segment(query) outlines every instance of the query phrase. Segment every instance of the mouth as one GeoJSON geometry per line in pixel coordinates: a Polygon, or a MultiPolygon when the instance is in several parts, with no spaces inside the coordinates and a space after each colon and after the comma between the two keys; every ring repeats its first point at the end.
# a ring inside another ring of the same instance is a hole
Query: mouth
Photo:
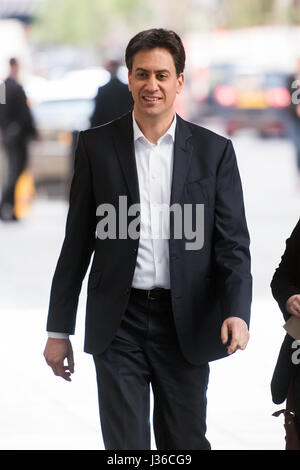
{"type": "Polygon", "coordinates": [[[154,103],[159,101],[163,98],[160,97],[157,97],[153,96],[143,95],[142,98],[145,101],[150,103],[154,103]]]}

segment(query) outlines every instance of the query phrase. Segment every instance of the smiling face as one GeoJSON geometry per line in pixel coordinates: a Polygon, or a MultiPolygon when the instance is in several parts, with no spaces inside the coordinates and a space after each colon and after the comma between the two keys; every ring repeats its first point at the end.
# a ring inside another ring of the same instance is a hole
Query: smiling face
{"type": "Polygon", "coordinates": [[[142,50],[135,54],[133,59],[132,70],[128,73],[129,88],[132,93],[134,104],[134,109],[136,117],[140,119],[147,119],[151,118],[158,119],[166,119],[174,113],[174,104],[176,95],[180,93],[183,86],[184,78],[183,73],[177,76],[173,58],[169,51],[159,48],[147,50],[142,50]]]}

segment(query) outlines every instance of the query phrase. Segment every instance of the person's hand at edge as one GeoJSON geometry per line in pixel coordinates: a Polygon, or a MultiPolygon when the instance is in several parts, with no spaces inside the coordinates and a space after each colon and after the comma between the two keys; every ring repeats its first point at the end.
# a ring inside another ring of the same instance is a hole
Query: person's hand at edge
{"type": "Polygon", "coordinates": [[[242,319],[238,317],[228,317],[223,323],[221,329],[221,340],[223,344],[227,344],[230,338],[231,338],[229,346],[227,347],[227,351],[229,355],[239,349],[244,350],[248,344],[249,338],[249,333],[248,328],[246,322],[242,319]]]}
{"type": "Polygon", "coordinates": [[[300,294],[297,294],[290,296],[286,303],[286,308],[287,312],[299,318],[300,318],[300,294]]]}
{"type": "Polygon", "coordinates": [[[44,352],[44,356],[47,363],[52,369],[54,374],[61,377],[67,381],[71,381],[71,374],[74,373],[74,364],[73,351],[71,343],[69,339],[48,338],[44,352]],[[64,365],[65,358],[67,361],[67,365],[64,365]]]}

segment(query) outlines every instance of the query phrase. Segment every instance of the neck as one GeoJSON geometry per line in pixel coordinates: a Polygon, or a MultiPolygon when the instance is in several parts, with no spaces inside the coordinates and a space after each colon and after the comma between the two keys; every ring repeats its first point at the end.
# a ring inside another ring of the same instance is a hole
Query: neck
{"type": "Polygon", "coordinates": [[[146,118],[143,116],[141,117],[134,107],[134,116],[137,123],[140,129],[146,138],[152,143],[156,144],[160,137],[162,137],[167,131],[171,125],[174,119],[174,109],[167,115],[163,117],[159,116],[146,118]]]}

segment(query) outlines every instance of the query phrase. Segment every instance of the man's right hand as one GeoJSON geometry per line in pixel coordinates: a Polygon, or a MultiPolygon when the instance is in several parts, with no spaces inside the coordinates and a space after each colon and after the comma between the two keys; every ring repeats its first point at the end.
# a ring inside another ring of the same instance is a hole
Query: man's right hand
{"type": "Polygon", "coordinates": [[[299,318],[300,318],[300,294],[295,294],[297,295],[293,295],[287,300],[286,304],[286,308],[287,312],[299,318]]]}
{"type": "Polygon", "coordinates": [[[48,338],[48,340],[44,352],[44,356],[47,363],[52,369],[55,375],[59,376],[68,381],[71,381],[70,375],[74,372],[74,365],[73,352],[71,343],[69,339],[64,339],[48,338]],[[66,358],[67,360],[67,365],[63,365],[66,358]]]}

